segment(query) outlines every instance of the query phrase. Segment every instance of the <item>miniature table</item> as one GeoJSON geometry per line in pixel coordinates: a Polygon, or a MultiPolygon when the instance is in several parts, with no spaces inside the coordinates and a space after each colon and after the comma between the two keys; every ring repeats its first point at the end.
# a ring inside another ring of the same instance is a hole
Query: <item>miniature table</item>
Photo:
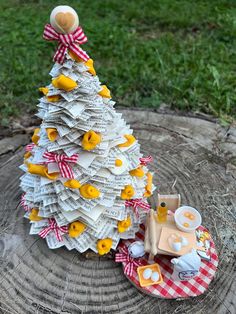
{"type": "MultiPolygon", "coordinates": [[[[236,129],[223,129],[217,124],[201,119],[160,114],[139,110],[123,110],[124,117],[131,125],[142,146],[143,154],[152,154],[155,160],[150,169],[156,172],[154,180],[161,194],[181,193],[182,203],[188,204],[200,210],[203,218],[203,225],[211,232],[219,255],[218,271],[208,290],[201,296],[179,302],[173,300],[157,299],[147,296],[135,288],[124,276],[121,264],[116,263],[112,260],[99,258],[90,260],[74,251],[69,252],[63,249],[53,251],[48,249],[45,241],[37,237],[29,236],[29,224],[23,217],[23,211],[19,205],[21,192],[18,187],[21,171],[17,168],[21,163],[24,151],[22,147],[30,141],[24,134],[11,138],[0,141],[0,152],[6,152],[1,156],[0,181],[0,214],[1,220],[0,254],[1,258],[0,301],[0,312],[13,314],[30,313],[70,314],[75,313],[209,313],[235,313],[236,300],[235,295],[236,283],[234,270],[235,264],[235,243],[233,237],[235,230],[235,217],[234,210],[236,202],[233,156],[236,156],[236,129]]],[[[156,190],[153,200],[158,196],[156,190]]]]}

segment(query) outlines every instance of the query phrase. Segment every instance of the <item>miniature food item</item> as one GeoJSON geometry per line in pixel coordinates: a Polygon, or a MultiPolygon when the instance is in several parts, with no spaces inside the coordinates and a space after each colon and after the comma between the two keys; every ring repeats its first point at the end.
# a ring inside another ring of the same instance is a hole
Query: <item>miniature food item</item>
{"type": "Polygon", "coordinates": [[[153,272],[151,276],[151,280],[154,282],[158,281],[160,277],[158,272],[153,272]]]}
{"type": "Polygon", "coordinates": [[[185,212],[184,215],[185,217],[191,220],[194,220],[195,218],[195,217],[192,213],[188,212],[185,212]]]}
{"type": "Polygon", "coordinates": [[[146,268],[143,273],[143,277],[146,281],[148,279],[152,276],[152,272],[151,268],[146,268]]]}

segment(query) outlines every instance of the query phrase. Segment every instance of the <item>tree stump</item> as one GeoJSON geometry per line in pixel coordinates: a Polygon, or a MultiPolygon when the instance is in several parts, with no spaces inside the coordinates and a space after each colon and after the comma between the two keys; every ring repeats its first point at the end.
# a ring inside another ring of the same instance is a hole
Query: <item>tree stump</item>
{"type": "Polygon", "coordinates": [[[18,135],[18,138],[5,139],[3,144],[11,148],[4,151],[1,157],[0,178],[1,195],[0,212],[1,217],[0,246],[1,269],[0,288],[0,313],[22,314],[31,313],[90,313],[197,313],[235,313],[235,293],[236,285],[234,269],[235,261],[235,218],[236,196],[235,186],[236,168],[236,131],[232,128],[224,129],[217,124],[196,118],[160,114],[141,110],[122,110],[126,121],[130,122],[141,145],[141,151],[146,155],[152,154],[154,161],[149,167],[155,172],[154,182],[158,186],[151,201],[155,204],[157,192],[164,194],[173,193],[181,193],[183,203],[197,208],[201,211],[204,226],[208,228],[217,246],[220,262],[217,274],[206,293],[196,298],[184,300],[168,300],[152,298],[140,292],[123,275],[122,266],[110,259],[99,258],[89,259],[73,250],[69,252],[65,249],[49,250],[44,240],[38,237],[29,235],[29,221],[23,218],[24,211],[19,205],[20,198],[19,177],[22,173],[18,168],[22,161],[24,151],[23,147],[29,140],[27,135],[18,135]]]}

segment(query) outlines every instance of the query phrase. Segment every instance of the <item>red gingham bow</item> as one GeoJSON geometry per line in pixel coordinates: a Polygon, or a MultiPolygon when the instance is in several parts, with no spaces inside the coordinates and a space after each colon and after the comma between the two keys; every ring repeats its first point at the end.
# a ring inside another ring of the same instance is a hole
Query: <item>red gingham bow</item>
{"type": "Polygon", "coordinates": [[[61,227],[57,225],[56,220],[53,218],[48,218],[49,226],[44,228],[44,229],[39,232],[39,236],[43,238],[47,238],[46,237],[51,231],[55,233],[57,239],[60,243],[63,240],[62,237],[63,234],[68,233],[68,226],[61,226],[61,227]]]}
{"type": "Polygon", "coordinates": [[[25,195],[27,193],[23,193],[21,196],[21,199],[20,204],[24,209],[26,211],[30,211],[31,209],[27,204],[26,206],[25,195]]]}
{"type": "Polygon", "coordinates": [[[137,218],[139,218],[139,216],[138,207],[143,208],[145,212],[149,212],[150,208],[150,206],[147,202],[143,201],[140,197],[140,199],[136,199],[126,200],[125,202],[125,206],[128,207],[133,207],[134,211],[134,214],[135,212],[137,218]]]}
{"type": "Polygon", "coordinates": [[[65,55],[67,51],[67,49],[69,49],[77,56],[83,60],[86,61],[90,58],[89,57],[85,51],[84,51],[78,46],[87,42],[87,38],[83,32],[82,28],[78,27],[73,33],[69,34],[61,34],[57,33],[55,29],[49,24],[46,24],[44,29],[43,38],[46,40],[51,41],[55,40],[59,42],[59,44],[53,60],[61,64],[64,62],[65,55]]]}
{"type": "Polygon", "coordinates": [[[124,268],[124,273],[128,275],[128,276],[132,275],[134,266],[138,267],[139,266],[141,265],[141,261],[137,260],[136,260],[132,257],[129,254],[128,248],[125,246],[119,248],[121,252],[115,254],[115,261],[118,262],[123,262],[125,263],[124,268]]]}
{"type": "Polygon", "coordinates": [[[33,143],[29,143],[31,144],[26,145],[25,149],[27,152],[31,152],[36,145],[33,143]]]}
{"type": "Polygon", "coordinates": [[[45,152],[43,155],[43,157],[49,159],[44,163],[50,163],[54,162],[58,163],[58,166],[60,170],[62,177],[66,178],[70,178],[73,179],[74,177],[73,172],[71,166],[66,162],[75,163],[76,163],[78,159],[78,154],[75,154],[69,157],[67,155],[63,154],[57,154],[49,152],[45,152]]]}
{"type": "Polygon", "coordinates": [[[146,163],[153,162],[153,157],[150,155],[146,157],[139,158],[140,162],[141,165],[145,166],[148,164],[146,163]]]}

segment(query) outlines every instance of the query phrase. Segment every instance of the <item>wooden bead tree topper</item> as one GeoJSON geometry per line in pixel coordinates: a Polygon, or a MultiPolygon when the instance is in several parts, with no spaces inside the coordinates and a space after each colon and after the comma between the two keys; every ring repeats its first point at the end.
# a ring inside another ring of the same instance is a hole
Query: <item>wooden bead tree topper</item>
{"type": "Polygon", "coordinates": [[[58,6],[53,9],[50,16],[50,23],[52,26],[58,33],[63,34],[68,34],[72,33],[76,30],[79,25],[79,18],[76,12],[73,8],[69,6],[64,5],[62,6],[58,6]]]}

